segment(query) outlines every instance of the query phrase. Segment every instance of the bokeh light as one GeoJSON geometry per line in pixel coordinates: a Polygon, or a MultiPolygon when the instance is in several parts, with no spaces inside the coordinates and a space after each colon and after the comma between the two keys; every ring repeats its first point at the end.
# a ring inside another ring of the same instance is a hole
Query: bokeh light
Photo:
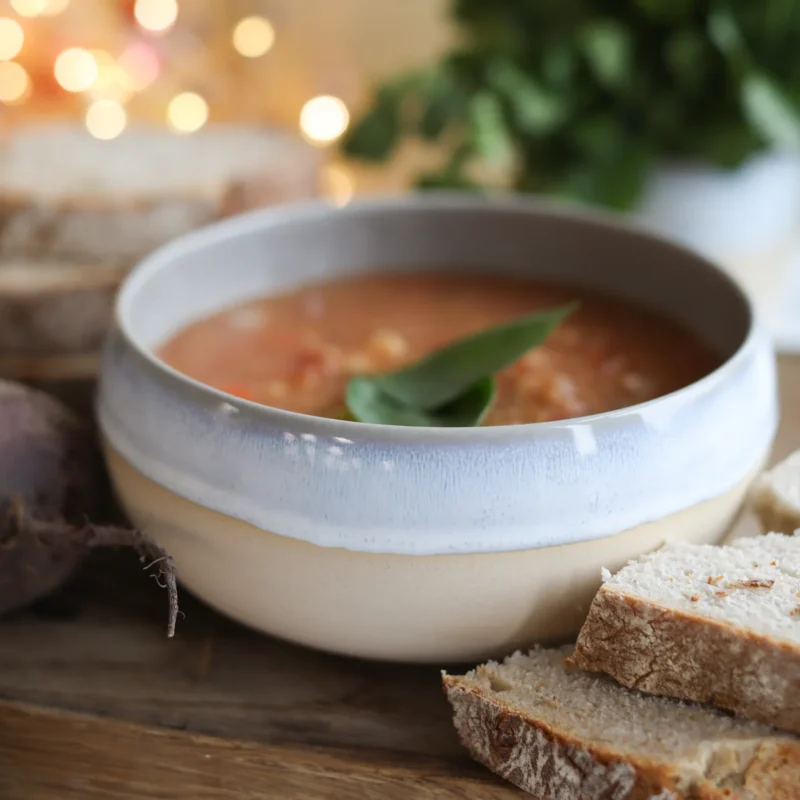
{"type": "Polygon", "coordinates": [[[167,120],[171,128],[177,133],[191,133],[200,129],[208,121],[209,109],[206,100],[198,94],[191,92],[184,92],[172,98],[167,109],[167,120]]]}
{"type": "Polygon", "coordinates": [[[329,202],[338,208],[347,205],[353,197],[355,189],[355,182],[351,171],[342,165],[338,164],[329,164],[323,167],[321,174],[321,195],[329,202]]]}
{"type": "Polygon", "coordinates": [[[44,10],[40,12],[42,15],[51,16],[55,16],[64,12],[70,4],[70,0],[46,0],[44,10]]]}
{"type": "Polygon", "coordinates": [[[339,138],[347,129],[350,118],[349,112],[346,105],[340,98],[326,95],[313,98],[306,102],[301,111],[300,118],[300,130],[307,140],[314,144],[328,144],[339,138]]]}
{"type": "Polygon", "coordinates": [[[57,82],[66,90],[72,92],[82,92],[88,90],[97,79],[99,70],[97,62],[92,53],[85,49],[76,47],[65,50],[56,59],[54,72],[57,82]]]}
{"type": "Polygon", "coordinates": [[[125,87],[134,92],[143,91],[155,82],[160,72],[160,65],[158,56],[149,45],[142,43],[134,43],[127,47],[120,55],[117,62],[123,73],[121,79],[125,87]]]}
{"type": "Polygon", "coordinates": [[[17,56],[22,49],[24,42],[24,32],[21,25],[14,19],[4,17],[0,19],[0,61],[10,60],[17,56]]]}
{"type": "Polygon", "coordinates": [[[250,58],[255,58],[265,55],[273,46],[275,39],[275,31],[269,20],[259,16],[251,16],[241,20],[236,26],[233,33],[233,44],[236,50],[243,56],[250,58]]]}
{"type": "Polygon", "coordinates": [[[130,97],[133,91],[128,85],[127,76],[110,52],[102,50],[91,50],[92,54],[98,66],[98,75],[96,80],[90,88],[89,93],[93,99],[110,99],[122,103],[126,102],[130,97]]]}
{"type": "Polygon", "coordinates": [[[11,6],[14,11],[21,16],[26,17],[34,17],[46,12],[48,4],[48,0],[11,0],[11,6]]]}
{"type": "Polygon", "coordinates": [[[25,101],[30,95],[32,91],[32,84],[27,72],[20,64],[12,61],[0,62],[0,102],[8,105],[19,104],[25,101]]]}
{"type": "Polygon", "coordinates": [[[107,88],[111,84],[116,82],[117,72],[117,64],[116,60],[108,51],[102,50],[92,50],[91,53],[97,67],[97,75],[96,79],[93,83],[92,88],[100,90],[107,88]]]}
{"type": "Polygon", "coordinates": [[[86,112],[84,121],[87,129],[91,135],[98,139],[108,140],[118,137],[124,130],[127,123],[127,114],[123,106],[114,100],[102,99],[91,103],[86,112]]]}
{"type": "Polygon", "coordinates": [[[134,17],[141,27],[149,31],[158,33],[166,31],[176,22],[178,15],[178,5],[177,0],[136,0],[134,8],[134,17]]]}

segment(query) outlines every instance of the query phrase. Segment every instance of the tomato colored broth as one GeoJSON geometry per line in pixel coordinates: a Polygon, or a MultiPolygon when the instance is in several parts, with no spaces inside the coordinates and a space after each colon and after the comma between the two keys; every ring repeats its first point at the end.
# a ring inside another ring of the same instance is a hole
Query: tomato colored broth
{"type": "Polygon", "coordinates": [[[177,370],[218,389],[269,406],[319,416],[342,416],[346,383],[353,375],[386,372],[414,361],[457,338],[539,310],[553,308],[577,300],[581,305],[544,342],[497,375],[498,396],[484,424],[502,425],[559,420],[618,409],[662,396],[696,381],[717,367],[721,360],[694,335],[656,313],[591,291],[503,276],[428,272],[420,273],[370,273],[305,286],[289,292],[260,298],[221,312],[186,327],[164,345],[159,356],[177,370]]]}

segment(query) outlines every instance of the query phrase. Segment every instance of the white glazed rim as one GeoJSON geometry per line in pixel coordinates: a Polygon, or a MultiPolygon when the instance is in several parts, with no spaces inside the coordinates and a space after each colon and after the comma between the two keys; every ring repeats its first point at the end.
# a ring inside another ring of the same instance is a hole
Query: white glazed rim
{"type": "Polygon", "coordinates": [[[538,432],[572,427],[577,424],[624,417],[646,411],[679,397],[712,390],[725,381],[755,344],[758,332],[753,304],[735,279],[706,258],[671,240],[611,214],[591,209],[563,207],[530,196],[506,194],[481,196],[465,193],[435,192],[381,196],[357,200],[340,209],[323,200],[301,201],[243,213],[214,223],[179,237],[150,254],[131,271],[121,287],[115,303],[115,324],[127,344],[154,370],[189,399],[204,405],[227,403],[250,419],[263,421],[288,431],[298,430],[355,441],[394,441],[414,444],[432,440],[445,444],[490,444],[527,438],[538,432]],[[748,315],[747,332],[737,349],[713,371],[685,387],[645,402],[606,412],[561,420],[501,426],[471,427],[414,427],[385,425],[326,418],[270,407],[234,396],[196,380],[167,365],[137,335],[131,323],[131,307],[138,293],[154,275],[171,267],[177,255],[189,250],[199,250],[212,241],[232,238],[255,229],[278,226],[287,220],[312,222],[326,216],[353,213],[382,213],[418,209],[442,210],[479,209],[486,206],[597,225],[660,243],[674,251],[677,256],[688,256],[713,273],[737,295],[748,315]]]}

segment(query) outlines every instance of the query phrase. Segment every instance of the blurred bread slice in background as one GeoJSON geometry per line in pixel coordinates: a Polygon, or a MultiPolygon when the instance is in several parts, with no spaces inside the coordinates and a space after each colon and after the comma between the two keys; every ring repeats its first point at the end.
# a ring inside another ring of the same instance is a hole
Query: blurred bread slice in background
{"type": "Polygon", "coordinates": [[[124,268],[76,262],[53,258],[0,258],[0,377],[21,381],[55,394],[77,411],[85,415],[91,412],[94,379],[97,373],[102,345],[112,317],[116,293],[127,272],[124,268]]]}
{"type": "Polygon", "coordinates": [[[86,267],[76,263],[54,259],[33,259],[15,258],[0,260],[0,338],[4,356],[47,355],[57,352],[78,354],[95,352],[100,349],[111,317],[114,297],[125,272],[122,268],[94,265],[86,267]]]}
{"type": "Polygon", "coordinates": [[[273,130],[229,124],[211,125],[189,136],[175,134],[164,128],[136,124],[115,139],[106,142],[94,138],[78,123],[34,124],[12,129],[0,143],[0,258],[59,258],[127,268],[160,245],[195,228],[235,212],[264,205],[313,196],[317,192],[318,152],[297,136],[273,130]]]}
{"type": "Polygon", "coordinates": [[[800,451],[795,451],[782,461],[762,474],[755,482],[751,491],[750,504],[764,532],[774,531],[790,535],[800,528],[800,451]]]}
{"type": "Polygon", "coordinates": [[[130,268],[154,249],[183,234],[231,214],[271,204],[311,198],[318,194],[320,152],[292,133],[255,126],[214,123],[187,137],[157,126],[133,125],[117,138],[106,142],[93,138],[80,123],[59,122],[17,126],[0,133],[0,377],[23,380],[51,391],[87,411],[101,346],[112,315],[116,291],[130,268]]]}

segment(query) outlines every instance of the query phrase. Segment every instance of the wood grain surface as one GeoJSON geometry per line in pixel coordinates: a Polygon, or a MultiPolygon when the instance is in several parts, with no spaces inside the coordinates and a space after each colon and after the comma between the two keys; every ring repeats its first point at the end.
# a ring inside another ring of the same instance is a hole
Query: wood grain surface
{"type": "Polygon", "coordinates": [[[519,792],[495,779],[491,774],[475,766],[418,755],[297,746],[276,746],[210,737],[0,702],[0,796],[5,800],[229,800],[259,798],[363,800],[366,796],[391,800],[452,798],[498,800],[519,796],[519,792]]]}
{"type": "MultiPolygon", "coordinates": [[[[221,617],[183,593],[184,615],[174,641],[165,639],[166,598],[133,558],[120,553],[97,555],[61,595],[0,624],[0,698],[12,702],[0,703],[0,800],[203,800],[207,798],[325,798],[500,798],[520,795],[471,763],[456,740],[436,668],[368,663],[325,655],[253,633],[221,617]]],[[[777,460],[800,446],[800,358],[781,359],[782,424],[773,458],[777,460]]],[[[751,519],[741,520],[741,532],[757,532],[751,519]]]]}

